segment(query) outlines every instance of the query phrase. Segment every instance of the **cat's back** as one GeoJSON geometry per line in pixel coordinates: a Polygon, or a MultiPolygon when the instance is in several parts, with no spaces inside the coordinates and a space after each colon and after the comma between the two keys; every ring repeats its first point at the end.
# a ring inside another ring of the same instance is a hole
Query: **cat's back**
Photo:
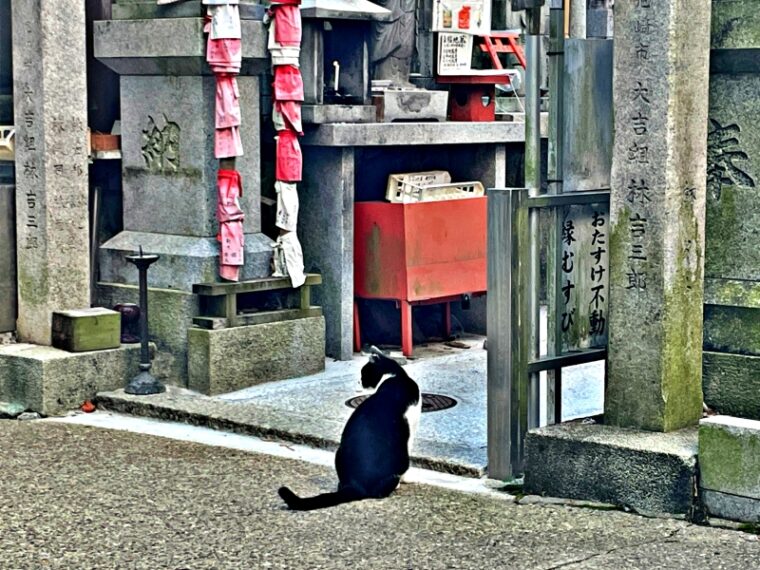
{"type": "Polygon", "coordinates": [[[414,382],[407,378],[392,377],[382,383],[376,392],[360,404],[350,417],[345,427],[336,459],[336,465],[340,478],[359,478],[368,479],[379,478],[392,474],[402,475],[409,467],[408,443],[411,435],[409,422],[406,415],[410,406],[414,406],[419,399],[419,390],[414,382]]]}

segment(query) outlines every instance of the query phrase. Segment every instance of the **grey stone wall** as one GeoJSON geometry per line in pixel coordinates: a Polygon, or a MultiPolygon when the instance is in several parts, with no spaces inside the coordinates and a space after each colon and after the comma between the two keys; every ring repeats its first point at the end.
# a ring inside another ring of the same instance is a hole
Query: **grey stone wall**
{"type": "Polygon", "coordinates": [[[760,65],[760,13],[756,2],[749,0],[712,0],[711,71],[709,86],[709,120],[707,140],[708,160],[707,171],[705,275],[706,279],[704,347],[705,351],[703,385],[707,404],[723,413],[760,420],[760,236],[760,65]]]}

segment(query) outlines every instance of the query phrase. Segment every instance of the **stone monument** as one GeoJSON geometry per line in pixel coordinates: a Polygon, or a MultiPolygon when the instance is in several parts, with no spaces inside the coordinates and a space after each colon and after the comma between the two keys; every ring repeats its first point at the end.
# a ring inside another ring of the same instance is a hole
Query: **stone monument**
{"type": "Polygon", "coordinates": [[[51,345],[51,319],[53,310],[86,308],[90,305],[89,262],[87,127],[85,40],[85,13],[84,4],[55,0],[41,4],[30,0],[18,0],[12,4],[13,34],[14,100],[16,132],[16,215],[18,284],[18,311],[17,330],[21,340],[42,345],[51,345]]]}
{"type": "Polygon", "coordinates": [[[615,4],[613,93],[615,114],[615,137],[612,166],[610,260],[610,293],[608,383],[605,405],[605,424],[657,431],[669,431],[696,424],[702,412],[701,366],[702,362],[702,324],[707,106],[710,0],[699,0],[686,5],[673,1],[632,0],[615,4]]]}
{"type": "MultiPolygon", "coordinates": [[[[206,60],[206,40],[203,17],[207,8],[198,0],[158,6],[153,2],[121,0],[113,6],[113,20],[94,23],[94,55],[121,76],[121,123],[124,230],[100,247],[98,302],[105,306],[137,301],[137,273],[124,257],[142,247],[145,252],[158,254],[162,259],[151,268],[149,298],[151,309],[150,330],[158,345],[156,373],[162,381],[184,385],[187,377],[187,331],[198,312],[198,301],[192,293],[193,284],[219,281],[220,246],[217,240],[217,171],[220,167],[214,152],[216,81],[206,60]]],[[[269,67],[262,6],[243,0],[238,4],[241,23],[242,65],[237,80],[242,121],[239,131],[244,154],[234,161],[242,180],[241,208],[244,213],[244,266],[240,268],[239,280],[268,276],[273,242],[261,232],[260,199],[260,75],[269,67]]]]}

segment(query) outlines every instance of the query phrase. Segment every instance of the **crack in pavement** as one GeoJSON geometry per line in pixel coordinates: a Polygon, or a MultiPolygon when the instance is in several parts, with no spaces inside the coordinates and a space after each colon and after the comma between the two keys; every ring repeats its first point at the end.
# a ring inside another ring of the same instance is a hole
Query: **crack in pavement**
{"type": "Polygon", "coordinates": [[[544,568],[543,570],[555,570],[568,567],[571,565],[579,564],[595,558],[606,556],[615,552],[626,549],[653,545],[660,543],[677,542],[672,540],[683,528],[672,530],[666,537],[643,542],[639,544],[632,544],[624,545],[610,549],[605,552],[600,552],[589,555],[585,557],[544,568]]]}

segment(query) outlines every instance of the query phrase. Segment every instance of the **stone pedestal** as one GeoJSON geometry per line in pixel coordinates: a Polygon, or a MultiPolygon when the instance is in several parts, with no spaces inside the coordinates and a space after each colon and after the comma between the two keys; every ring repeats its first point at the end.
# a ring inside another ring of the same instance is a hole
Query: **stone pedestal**
{"type": "Polygon", "coordinates": [[[644,514],[687,513],[692,506],[692,498],[697,479],[697,447],[698,437],[696,427],[668,433],[656,433],[618,428],[613,426],[573,423],[565,423],[532,430],[527,434],[526,445],[525,492],[558,497],[596,501],[624,506],[644,514]]]}
{"type": "Polygon", "coordinates": [[[0,401],[12,402],[24,409],[47,415],[61,414],[69,410],[78,408],[86,399],[94,399],[98,392],[119,389],[125,386],[129,380],[139,372],[140,345],[124,345],[115,349],[73,353],[50,347],[23,343],[0,347],[0,401]]]}
{"type": "Polygon", "coordinates": [[[14,1],[12,5],[14,97],[16,136],[16,221],[18,288],[18,334],[22,340],[43,345],[51,344],[51,316],[53,310],[90,307],[90,297],[86,80],[85,41],[85,9],[83,3],[72,3],[65,0],[50,0],[43,3],[27,0],[14,1]]]}
{"type": "Polygon", "coordinates": [[[256,325],[235,327],[217,330],[192,329],[188,330],[189,375],[188,388],[209,395],[232,392],[262,383],[314,374],[323,371],[325,366],[324,351],[325,322],[323,316],[318,316],[256,325]]]}
{"type": "Polygon", "coordinates": [[[706,141],[710,1],[701,0],[688,4],[665,0],[658,2],[622,2],[615,6],[615,35],[613,92],[615,115],[615,138],[612,166],[610,260],[610,292],[608,384],[605,406],[605,422],[620,426],[665,432],[697,423],[701,413],[702,323],[706,141]]]}
{"type": "Polygon", "coordinates": [[[755,523],[760,522],[760,444],[760,422],[727,416],[715,416],[700,421],[699,438],[700,486],[703,500],[710,514],[719,517],[755,523]]]}
{"type": "MultiPolygon", "coordinates": [[[[100,249],[100,280],[112,283],[136,283],[136,274],[123,257],[142,246],[144,251],[159,254],[161,259],[150,272],[151,287],[191,291],[193,283],[218,281],[219,246],[216,237],[218,226],[215,216],[217,199],[216,178],[218,162],[214,155],[215,105],[215,80],[205,62],[205,46],[201,18],[165,18],[137,20],[117,20],[95,23],[95,55],[121,75],[121,122],[124,231],[105,243],[100,249]]],[[[243,73],[238,79],[243,120],[240,131],[245,155],[235,160],[235,168],[241,173],[243,184],[241,206],[245,214],[245,264],[241,272],[241,280],[268,275],[272,242],[260,232],[260,163],[259,72],[266,67],[265,30],[260,20],[243,19],[243,73]]]]}

